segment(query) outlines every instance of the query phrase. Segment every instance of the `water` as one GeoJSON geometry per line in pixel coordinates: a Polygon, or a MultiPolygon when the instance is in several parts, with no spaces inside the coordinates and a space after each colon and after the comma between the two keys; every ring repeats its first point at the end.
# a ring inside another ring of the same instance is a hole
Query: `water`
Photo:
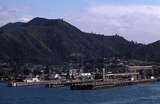
{"type": "Polygon", "coordinates": [[[129,86],[112,88],[106,89],[102,89],[87,91],[72,91],[68,89],[70,88],[45,88],[41,87],[37,88],[35,87],[23,88],[25,87],[17,88],[10,88],[6,87],[6,84],[2,83],[0,85],[0,104],[160,104],[160,83],[149,84],[139,85],[129,86]]]}

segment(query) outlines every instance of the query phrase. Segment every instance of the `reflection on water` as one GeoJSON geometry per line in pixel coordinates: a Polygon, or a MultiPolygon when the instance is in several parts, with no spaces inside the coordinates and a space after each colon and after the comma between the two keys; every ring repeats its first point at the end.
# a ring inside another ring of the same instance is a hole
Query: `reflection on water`
{"type": "Polygon", "coordinates": [[[152,84],[149,84],[139,85],[120,87],[106,89],[102,89],[87,91],[74,91],[68,90],[70,89],[66,87],[64,88],[54,88],[48,89],[50,88],[37,87],[39,88],[35,87],[23,88],[25,87],[17,88],[10,88],[6,87],[6,84],[0,84],[0,104],[160,104],[160,83],[156,83],[152,84]]]}

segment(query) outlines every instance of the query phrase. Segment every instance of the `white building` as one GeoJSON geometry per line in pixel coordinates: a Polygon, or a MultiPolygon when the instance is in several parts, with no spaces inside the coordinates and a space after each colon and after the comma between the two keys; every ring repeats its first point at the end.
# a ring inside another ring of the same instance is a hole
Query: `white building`
{"type": "Polygon", "coordinates": [[[27,78],[23,81],[27,83],[40,82],[39,78],[35,77],[37,78],[27,78]]]}
{"type": "Polygon", "coordinates": [[[91,73],[80,73],[80,77],[84,79],[93,79],[93,77],[91,73]]]}
{"type": "Polygon", "coordinates": [[[54,78],[57,79],[61,79],[61,76],[59,74],[55,74],[54,78]]]}
{"type": "Polygon", "coordinates": [[[80,75],[83,77],[90,77],[91,75],[91,73],[81,73],[80,75]]]}

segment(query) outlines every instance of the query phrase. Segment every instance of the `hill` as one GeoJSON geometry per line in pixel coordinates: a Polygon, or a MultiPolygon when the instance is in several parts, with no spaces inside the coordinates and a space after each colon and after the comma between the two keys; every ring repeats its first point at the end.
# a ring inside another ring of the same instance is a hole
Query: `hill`
{"type": "Polygon", "coordinates": [[[127,40],[122,37],[117,35],[111,36],[106,36],[99,34],[87,33],[83,32],[74,26],[60,19],[46,19],[37,17],[27,23],[18,22],[16,23],[10,23],[0,28],[0,59],[4,61],[26,63],[30,63],[53,64],[62,64],[67,58],[67,57],[73,53],[79,53],[83,54],[86,59],[91,59],[103,57],[123,57],[131,59],[135,59],[153,61],[160,61],[160,52],[159,54],[160,46],[160,41],[150,44],[146,45],[132,42],[127,40]]]}

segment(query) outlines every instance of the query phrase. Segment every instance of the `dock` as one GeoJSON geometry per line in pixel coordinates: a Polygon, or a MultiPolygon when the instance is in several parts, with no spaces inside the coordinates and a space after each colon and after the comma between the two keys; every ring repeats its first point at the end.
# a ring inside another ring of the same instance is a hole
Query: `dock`
{"type": "Polygon", "coordinates": [[[93,80],[77,81],[62,81],[58,80],[44,81],[29,83],[23,82],[10,82],[8,83],[8,87],[19,87],[36,86],[44,86],[46,88],[51,88],[62,87],[69,86],[71,90],[92,90],[102,88],[108,88],[121,86],[125,86],[139,84],[149,83],[156,82],[160,81],[160,78],[155,78],[157,79],[145,79],[130,81],[132,80],[116,80],[118,79],[114,80],[93,80]]]}
{"type": "Polygon", "coordinates": [[[82,83],[76,84],[72,84],[70,87],[71,90],[92,90],[100,88],[108,88],[121,86],[125,86],[139,84],[150,83],[160,81],[160,79],[145,79],[143,80],[130,81],[128,80],[116,80],[110,81],[112,80],[108,81],[95,81],[88,83],[82,83]]]}
{"type": "Polygon", "coordinates": [[[82,81],[78,80],[68,80],[64,81],[60,80],[49,80],[47,81],[33,82],[18,82],[12,81],[8,82],[8,87],[20,87],[35,86],[43,86],[47,88],[51,88],[60,87],[70,86],[74,84],[80,84],[84,83],[82,84],[86,83],[93,82],[89,80],[82,81]]]}
{"type": "Polygon", "coordinates": [[[46,81],[34,82],[26,83],[28,82],[18,82],[10,81],[12,82],[8,82],[8,87],[20,87],[33,86],[42,86],[48,84],[50,82],[46,81]]]}

